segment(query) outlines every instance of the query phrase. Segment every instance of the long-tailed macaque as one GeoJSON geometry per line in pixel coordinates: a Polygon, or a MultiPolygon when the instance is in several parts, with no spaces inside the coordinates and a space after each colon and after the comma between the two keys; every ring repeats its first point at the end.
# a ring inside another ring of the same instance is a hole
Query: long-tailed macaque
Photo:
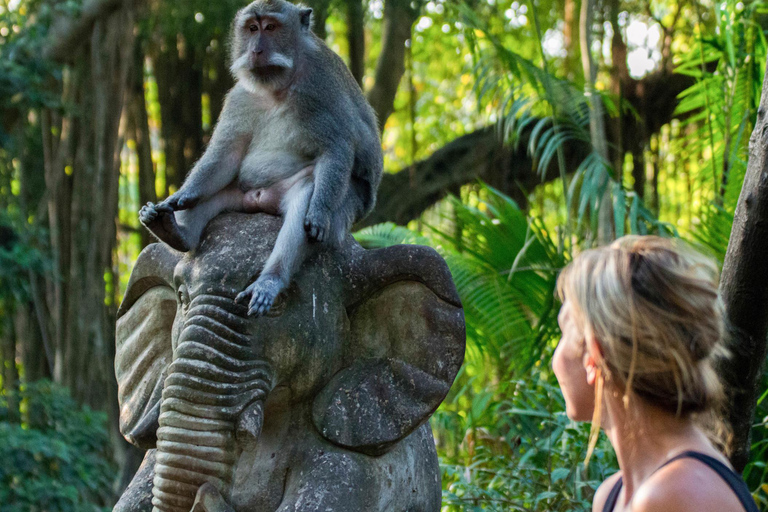
{"type": "Polygon", "coordinates": [[[309,242],[338,242],[346,235],[353,224],[373,208],[382,170],[381,146],[375,115],[343,60],[310,30],[312,10],[283,0],[257,0],[237,13],[232,30],[231,70],[238,81],[227,96],[209,145],[179,190],[160,204],[148,204],[141,209],[140,221],[159,239],[180,252],[196,248],[205,225],[221,211],[266,211],[281,214],[284,219],[274,247],[258,279],[237,296],[238,303],[249,299],[249,315],[261,315],[268,311],[276,297],[288,284],[305,257],[309,242]]]}

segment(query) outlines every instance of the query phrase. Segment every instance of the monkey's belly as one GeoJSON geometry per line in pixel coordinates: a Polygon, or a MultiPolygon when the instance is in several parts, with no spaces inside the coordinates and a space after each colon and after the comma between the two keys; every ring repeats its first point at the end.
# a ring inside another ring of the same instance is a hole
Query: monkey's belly
{"type": "Polygon", "coordinates": [[[282,151],[259,151],[248,154],[241,165],[238,179],[240,188],[244,190],[270,187],[276,183],[294,175],[306,167],[314,163],[313,160],[304,158],[298,155],[282,151]]]}

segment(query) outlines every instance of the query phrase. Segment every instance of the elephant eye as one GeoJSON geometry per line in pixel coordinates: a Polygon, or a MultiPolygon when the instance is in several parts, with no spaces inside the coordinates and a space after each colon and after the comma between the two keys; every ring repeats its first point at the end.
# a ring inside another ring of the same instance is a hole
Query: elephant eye
{"type": "Polygon", "coordinates": [[[182,285],[178,288],[177,294],[177,298],[182,307],[182,309],[185,313],[188,310],[190,301],[189,295],[186,286],[182,285]]]}

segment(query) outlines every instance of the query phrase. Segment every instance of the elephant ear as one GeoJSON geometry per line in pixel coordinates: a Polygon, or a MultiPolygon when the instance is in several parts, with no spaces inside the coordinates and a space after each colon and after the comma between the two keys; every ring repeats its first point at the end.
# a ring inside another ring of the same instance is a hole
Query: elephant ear
{"type": "Polygon", "coordinates": [[[336,374],[315,399],[313,406],[313,420],[318,431],[328,440],[343,447],[372,455],[380,455],[425,423],[446,396],[463,362],[465,343],[465,330],[463,310],[448,268],[436,251],[428,247],[403,245],[369,251],[358,248],[351,254],[345,281],[348,316],[350,320],[350,345],[348,349],[348,366],[336,374]]]}
{"type": "Polygon", "coordinates": [[[127,440],[138,447],[146,449],[153,448],[156,442],[161,394],[166,371],[172,356],[172,331],[177,309],[177,303],[173,285],[173,271],[182,255],[161,244],[152,244],[142,251],[133,269],[123,301],[117,313],[115,371],[118,384],[119,418],[120,431],[127,440]]]}

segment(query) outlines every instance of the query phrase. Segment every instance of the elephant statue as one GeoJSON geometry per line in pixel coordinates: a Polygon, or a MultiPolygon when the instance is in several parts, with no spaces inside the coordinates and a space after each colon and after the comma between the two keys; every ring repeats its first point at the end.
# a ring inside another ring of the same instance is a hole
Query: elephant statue
{"type": "Polygon", "coordinates": [[[318,245],[265,317],[247,317],[247,308],[234,302],[235,296],[257,277],[271,251],[282,221],[279,217],[263,214],[227,213],[210,222],[197,249],[183,254],[156,243],[140,253],[118,312],[115,368],[118,387],[121,432],[129,442],[147,451],[139,470],[115,507],[116,512],[437,511],[441,505],[441,484],[436,450],[428,419],[446,396],[463,362],[465,343],[464,313],[446,263],[431,247],[407,245],[365,251],[350,235],[338,249],[318,245]]]}

